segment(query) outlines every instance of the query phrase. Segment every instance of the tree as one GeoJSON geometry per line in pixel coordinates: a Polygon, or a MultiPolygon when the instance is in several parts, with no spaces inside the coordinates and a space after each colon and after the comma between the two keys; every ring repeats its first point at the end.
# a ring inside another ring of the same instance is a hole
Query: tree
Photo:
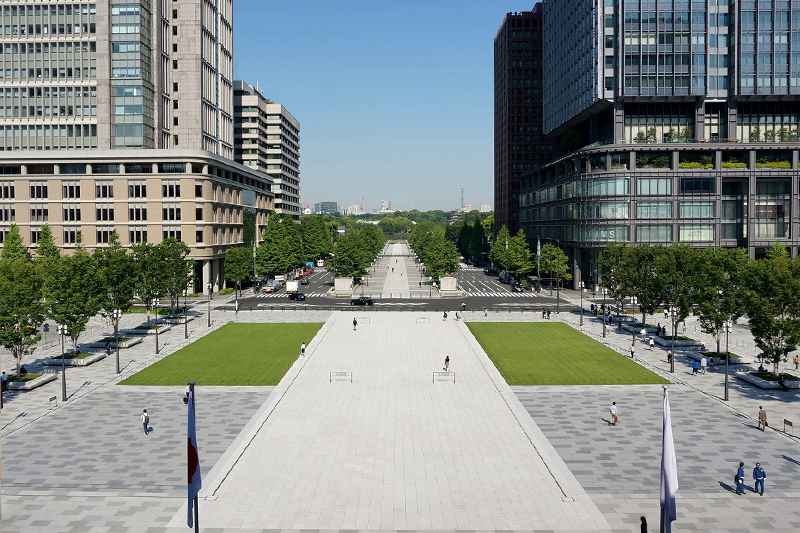
{"type": "Polygon", "coordinates": [[[19,228],[17,225],[12,223],[9,228],[9,232],[6,234],[0,258],[12,261],[18,259],[27,259],[27,254],[26,249],[23,243],[19,228]]]}
{"type": "Polygon", "coordinates": [[[72,343],[73,355],[77,352],[79,338],[89,320],[101,310],[104,288],[97,276],[97,263],[80,244],[74,254],[63,257],[50,264],[46,274],[48,278],[45,297],[49,316],[58,323],[64,325],[72,343]]]}
{"type": "Polygon", "coordinates": [[[276,215],[271,215],[262,237],[263,241],[257,250],[257,267],[259,276],[273,276],[286,273],[303,264],[304,260],[302,241],[296,224],[288,217],[283,221],[276,215]]]}
{"type": "Polygon", "coordinates": [[[363,236],[359,230],[352,230],[345,235],[337,244],[335,248],[334,271],[336,277],[352,277],[355,281],[359,281],[363,275],[363,270],[370,261],[369,255],[366,249],[363,236]]]}
{"type": "Polygon", "coordinates": [[[108,247],[96,249],[94,255],[97,266],[97,278],[102,288],[101,297],[101,304],[105,313],[111,320],[116,330],[119,325],[119,319],[115,315],[114,310],[118,309],[123,312],[130,308],[135,297],[137,276],[136,269],[137,265],[132,254],[122,247],[116,230],[111,233],[108,247]]]}
{"type": "Polygon", "coordinates": [[[503,225],[498,233],[497,238],[489,253],[489,259],[494,263],[498,265],[503,269],[507,268],[508,260],[507,248],[510,235],[510,233],[507,227],[503,225]]]}
{"type": "Polygon", "coordinates": [[[749,262],[746,272],[745,306],[749,320],[749,325],[757,346],[762,349],[766,358],[773,362],[775,375],[779,373],[779,363],[800,344],[800,260],[783,257],[773,257],[749,262]]]}
{"type": "Polygon", "coordinates": [[[692,308],[693,292],[698,285],[699,273],[703,271],[704,267],[699,253],[686,244],[675,243],[665,248],[659,248],[655,256],[655,262],[656,276],[655,289],[662,291],[659,300],[665,302],[670,312],[674,348],[674,338],[677,334],[677,326],[680,322],[685,320],[692,308]]]}
{"type": "Polygon", "coordinates": [[[703,332],[715,336],[717,355],[720,351],[720,341],[725,322],[729,320],[735,323],[744,313],[744,275],[750,260],[746,250],[739,248],[708,248],[699,252],[700,258],[695,268],[699,279],[695,286],[694,300],[699,305],[700,311],[699,322],[703,332]]]}
{"type": "Polygon", "coordinates": [[[301,218],[300,230],[302,239],[304,258],[308,261],[313,261],[325,257],[332,249],[332,240],[330,230],[324,219],[320,216],[316,215],[306,215],[301,218]]]}
{"type": "Polygon", "coordinates": [[[12,353],[16,363],[18,376],[22,359],[34,352],[36,343],[42,338],[39,328],[45,319],[45,310],[43,302],[44,275],[42,265],[19,258],[14,260],[0,259],[0,344],[12,353]]]}
{"type": "Polygon", "coordinates": [[[37,254],[40,258],[48,260],[54,260],[60,258],[60,253],[59,248],[55,245],[51,227],[47,224],[44,224],[41,229],[37,247],[37,254]]]}
{"type": "Polygon", "coordinates": [[[626,297],[631,296],[628,291],[631,285],[627,279],[630,273],[626,268],[625,263],[628,246],[624,243],[615,243],[613,242],[608,244],[601,254],[599,267],[600,265],[599,280],[593,280],[605,289],[617,306],[621,308],[626,297]]]}
{"type": "Polygon", "coordinates": [[[253,272],[253,263],[252,252],[248,248],[242,247],[232,247],[226,251],[224,263],[225,275],[227,279],[235,283],[237,290],[237,299],[242,282],[252,278],[253,272]]]}
{"type": "MultiPolygon", "coordinates": [[[[623,293],[636,297],[639,310],[642,314],[642,325],[646,324],[646,317],[655,313],[662,301],[664,293],[663,288],[664,284],[657,271],[655,266],[658,260],[659,254],[663,253],[663,247],[651,247],[645,244],[640,244],[626,249],[622,267],[627,273],[624,279],[623,293]]],[[[635,328],[632,336],[635,341],[635,328]]]]}
{"type": "Polygon", "coordinates": [[[569,265],[568,258],[560,248],[551,244],[546,244],[542,246],[540,256],[541,267],[556,284],[557,290],[563,281],[572,279],[572,275],[569,272],[569,265]]]}
{"type": "Polygon", "coordinates": [[[162,297],[166,292],[166,281],[163,271],[163,266],[162,248],[146,242],[132,245],[134,259],[136,266],[136,291],[138,299],[143,303],[146,309],[148,323],[150,320],[153,300],[162,297]]]}
{"type": "Polygon", "coordinates": [[[517,234],[509,240],[509,245],[506,257],[508,263],[507,268],[513,271],[516,279],[520,279],[535,268],[535,262],[523,230],[520,229],[517,234]]]}
{"type": "Polygon", "coordinates": [[[179,297],[193,278],[193,261],[187,258],[190,252],[189,248],[185,243],[174,238],[168,238],[157,245],[162,263],[163,286],[165,294],[169,296],[170,300],[170,308],[177,309],[179,302],[179,297]]]}

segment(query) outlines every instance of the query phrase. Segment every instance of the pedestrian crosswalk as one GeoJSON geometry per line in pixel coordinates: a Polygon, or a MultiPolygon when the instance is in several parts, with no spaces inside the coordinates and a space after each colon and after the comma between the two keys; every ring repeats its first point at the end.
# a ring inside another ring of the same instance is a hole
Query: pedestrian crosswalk
{"type": "Polygon", "coordinates": [[[463,296],[497,297],[500,298],[529,298],[538,297],[537,293],[528,291],[524,292],[498,291],[471,291],[467,290],[463,296]]]}
{"type": "MultiPolygon", "coordinates": [[[[288,299],[289,297],[287,293],[283,292],[278,292],[276,293],[261,293],[254,296],[257,298],[281,298],[288,299]]],[[[326,290],[325,292],[305,293],[306,298],[330,296],[326,290]]]]}

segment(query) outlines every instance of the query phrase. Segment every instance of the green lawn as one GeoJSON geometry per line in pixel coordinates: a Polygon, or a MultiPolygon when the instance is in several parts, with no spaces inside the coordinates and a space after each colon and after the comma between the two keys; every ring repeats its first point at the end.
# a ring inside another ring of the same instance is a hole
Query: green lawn
{"type": "Polygon", "coordinates": [[[574,385],[597,384],[661,384],[669,382],[632,361],[562,323],[466,323],[509,385],[548,385],[565,384],[574,385]]]}
{"type": "Polygon", "coordinates": [[[301,342],[309,343],[321,327],[322,323],[272,324],[250,324],[236,323],[226,325],[121,382],[130,385],[184,385],[190,381],[196,381],[198,385],[254,385],[269,386],[277,384],[298,356],[301,342]]]}

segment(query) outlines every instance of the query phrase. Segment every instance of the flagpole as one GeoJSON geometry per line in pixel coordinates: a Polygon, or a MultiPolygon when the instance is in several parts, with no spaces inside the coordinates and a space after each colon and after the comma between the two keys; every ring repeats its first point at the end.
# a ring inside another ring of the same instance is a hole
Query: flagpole
{"type": "Polygon", "coordinates": [[[198,454],[198,449],[196,437],[196,419],[195,388],[196,382],[189,382],[189,408],[192,410],[189,414],[188,433],[188,442],[189,446],[187,459],[189,466],[189,489],[190,501],[193,508],[193,517],[190,513],[188,527],[194,526],[195,533],[199,533],[199,501],[198,494],[201,487],[201,479],[198,454]],[[194,471],[192,468],[194,463],[194,471]]]}
{"type": "MultiPolygon", "coordinates": [[[[194,500],[194,529],[195,533],[199,533],[199,512],[198,497],[199,496],[195,495],[194,500]]],[[[194,391],[196,382],[190,382],[193,414],[193,418],[196,422],[196,404],[194,391]]]]}

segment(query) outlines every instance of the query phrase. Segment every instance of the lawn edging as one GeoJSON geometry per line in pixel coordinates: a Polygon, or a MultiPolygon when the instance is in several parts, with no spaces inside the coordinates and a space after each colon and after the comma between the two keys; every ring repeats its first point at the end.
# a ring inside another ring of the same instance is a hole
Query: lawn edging
{"type": "Polygon", "coordinates": [[[57,374],[53,373],[45,373],[40,376],[28,381],[20,382],[16,382],[8,381],[6,385],[7,390],[28,391],[39,387],[49,382],[57,379],[57,374]]]}

